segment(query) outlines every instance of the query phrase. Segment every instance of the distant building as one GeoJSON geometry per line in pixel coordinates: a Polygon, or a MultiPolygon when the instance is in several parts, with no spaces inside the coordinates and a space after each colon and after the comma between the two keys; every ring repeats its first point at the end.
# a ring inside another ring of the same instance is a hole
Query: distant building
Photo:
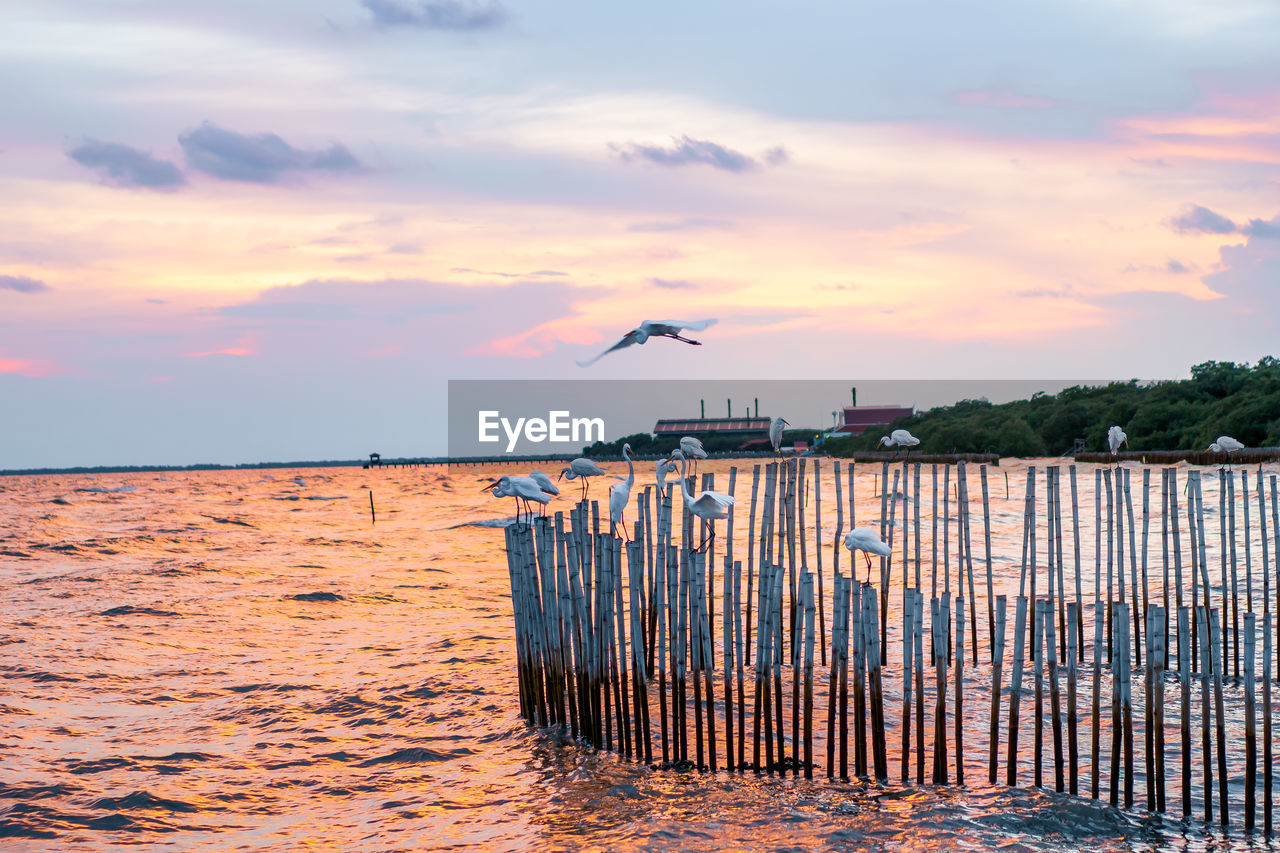
{"type": "Polygon", "coordinates": [[[913,415],[913,407],[891,406],[847,406],[843,408],[843,417],[840,423],[827,434],[832,437],[861,434],[871,427],[878,425],[886,425],[901,418],[913,415]]]}
{"type": "Polygon", "coordinates": [[[739,418],[660,419],[655,423],[654,432],[656,437],[710,434],[732,436],[752,437],[756,434],[767,434],[771,419],[767,417],[747,417],[739,418]]]}

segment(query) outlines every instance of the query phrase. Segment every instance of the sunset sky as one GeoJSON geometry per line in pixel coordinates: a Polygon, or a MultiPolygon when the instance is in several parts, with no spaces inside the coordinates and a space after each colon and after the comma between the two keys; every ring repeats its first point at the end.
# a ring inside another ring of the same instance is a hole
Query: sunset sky
{"type": "Polygon", "coordinates": [[[0,47],[0,467],[248,461],[443,454],[448,378],[1174,378],[1205,359],[1250,360],[1280,352],[1280,11],[1274,2],[996,3],[578,3],[531,0],[322,0],[196,4],[160,0],[8,2],[0,47]],[[644,319],[719,318],[696,349],[663,339],[608,356],[586,371],[575,366],[644,319]]]}

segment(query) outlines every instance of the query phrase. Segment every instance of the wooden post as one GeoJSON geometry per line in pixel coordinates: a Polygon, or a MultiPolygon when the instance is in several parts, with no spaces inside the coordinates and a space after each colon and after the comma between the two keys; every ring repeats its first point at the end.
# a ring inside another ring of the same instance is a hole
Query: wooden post
{"type": "MultiPolygon", "coordinates": [[[[980,467],[980,474],[983,508],[984,552],[985,556],[987,597],[989,641],[993,641],[992,650],[992,659],[993,665],[997,659],[993,640],[996,629],[993,607],[995,599],[994,595],[989,502],[987,466],[983,463],[980,467]]],[[[993,762],[992,781],[994,785],[994,764],[993,762]]]]}
{"type": "Polygon", "coordinates": [[[1022,681],[1023,662],[1026,649],[1025,638],[1028,605],[1026,596],[1019,595],[1016,602],[1015,621],[1013,670],[1011,684],[1008,746],[1006,762],[1006,784],[1011,787],[1017,784],[1017,771],[1020,697],[1022,681]]]}
{"type": "Polygon", "coordinates": [[[1078,618],[1079,602],[1070,602],[1067,606],[1067,650],[1066,654],[1067,676],[1067,721],[1068,743],[1068,776],[1069,794],[1078,795],[1078,725],[1077,702],[1078,670],[1077,648],[1078,644],[1079,628],[1078,618]]]}
{"type": "Polygon", "coordinates": [[[999,741],[999,722],[1002,668],[1004,654],[1007,598],[1004,594],[996,598],[996,617],[992,643],[991,707],[989,733],[989,783],[995,785],[997,781],[997,772],[999,741]]]}
{"type": "MultiPolygon", "coordinates": [[[[957,647],[955,655],[955,695],[954,731],[956,764],[956,785],[964,785],[963,713],[963,667],[964,657],[963,640],[965,623],[964,596],[958,595],[955,602],[955,612],[957,647]]],[[[976,644],[973,651],[976,659],[976,644]]]]}
{"type": "MultiPolygon", "coordinates": [[[[1181,654],[1179,658],[1179,679],[1181,691],[1180,719],[1181,741],[1181,769],[1183,818],[1189,819],[1192,812],[1192,752],[1191,717],[1190,654],[1181,654]]],[[[1179,648],[1190,650],[1187,646],[1190,620],[1189,609],[1181,605],[1178,609],[1178,628],[1179,648]]]]}
{"type": "Polygon", "coordinates": [[[936,598],[931,604],[931,615],[932,653],[936,676],[936,700],[934,722],[933,784],[947,784],[946,753],[946,673],[947,669],[946,624],[949,620],[949,613],[936,598]]]}
{"type": "Polygon", "coordinates": [[[909,781],[910,758],[911,720],[913,641],[915,629],[915,593],[909,590],[904,597],[903,610],[903,670],[904,674],[903,687],[902,738],[901,759],[901,780],[904,785],[909,781]]]}
{"type": "Polygon", "coordinates": [[[1244,827],[1246,831],[1251,832],[1255,824],[1256,773],[1257,754],[1256,733],[1256,706],[1254,668],[1255,652],[1255,614],[1247,612],[1244,617],[1244,633],[1245,727],[1246,769],[1245,774],[1244,827]]]}

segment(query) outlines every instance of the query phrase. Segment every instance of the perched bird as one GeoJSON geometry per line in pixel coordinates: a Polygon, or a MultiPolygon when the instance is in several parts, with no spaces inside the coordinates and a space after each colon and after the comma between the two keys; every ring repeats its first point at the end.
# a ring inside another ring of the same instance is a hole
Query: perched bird
{"type": "Polygon", "coordinates": [[[851,553],[859,550],[863,552],[867,567],[868,575],[867,583],[870,583],[870,573],[871,567],[870,554],[874,553],[881,556],[887,556],[891,554],[891,548],[880,540],[875,530],[868,528],[854,528],[844,537],[844,543],[851,553]]]}
{"type": "Polygon", "coordinates": [[[566,478],[570,480],[581,479],[583,488],[582,493],[582,500],[586,499],[589,486],[589,478],[593,476],[602,476],[607,473],[594,462],[588,459],[580,457],[571,461],[569,465],[561,469],[560,478],[566,478]]]}
{"type": "Polygon", "coordinates": [[[1210,444],[1208,450],[1217,453],[1225,453],[1229,464],[1232,453],[1243,449],[1245,445],[1241,442],[1228,435],[1220,435],[1214,443],[1210,444]]]}
{"type": "Polygon", "coordinates": [[[1119,425],[1112,425],[1108,431],[1107,438],[1110,451],[1113,456],[1117,455],[1119,449],[1122,444],[1127,446],[1127,435],[1119,425]]]}
{"type": "Polygon", "coordinates": [[[693,514],[699,518],[710,532],[708,537],[705,532],[703,541],[696,550],[701,553],[705,551],[715,539],[714,520],[728,517],[729,508],[735,503],[734,496],[712,491],[702,491],[697,497],[690,491],[686,474],[687,458],[681,450],[674,450],[668,460],[680,459],[681,471],[681,482],[686,508],[693,514]]]}
{"type": "Polygon", "coordinates": [[[698,460],[707,458],[708,454],[701,442],[698,438],[691,436],[683,436],[679,442],[679,448],[684,455],[689,458],[694,460],[694,474],[696,478],[698,460]]]}
{"type": "Polygon", "coordinates": [[[665,483],[667,475],[678,470],[677,464],[668,458],[658,460],[656,464],[656,479],[659,496],[659,498],[665,498],[666,494],[666,488],[665,483]]]}
{"type": "MultiPolygon", "coordinates": [[[[634,469],[629,442],[623,444],[622,455],[628,466],[628,476],[610,487],[609,507],[611,526],[611,535],[616,535],[616,527],[622,520],[625,509],[629,500],[631,488],[634,483],[634,469]]],[[[626,533],[625,524],[623,528],[624,536],[626,533]]]]}
{"type": "Polygon", "coordinates": [[[771,444],[776,453],[781,453],[780,448],[784,426],[791,425],[780,416],[774,418],[770,425],[768,433],[771,444]]]}
{"type": "Polygon", "coordinates": [[[587,367],[609,353],[637,344],[643,344],[651,337],[668,337],[692,345],[702,345],[699,341],[684,337],[679,333],[686,329],[699,331],[717,323],[715,319],[697,321],[684,321],[674,320],[652,321],[646,320],[623,336],[620,341],[591,359],[577,362],[580,367],[587,367]]]}
{"type": "Polygon", "coordinates": [[[512,497],[516,499],[517,505],[517,520],[519,521],[521,513],[521,501],[531,516],[532,512],[528,505],[530,500],[545,506],[554,496],[543,491],[535,479],[528,477],[503,475],[482,487],[481,491],[490,491],[496,497],[512,497]]]}
{"type": "Polygon", "coordinates": [[[553,482],[548,475],[541,471],[536,470],[530,472],[529,477],[535,481],[544,492],[557,496],[560,494],[558,487],[553,482]]]}

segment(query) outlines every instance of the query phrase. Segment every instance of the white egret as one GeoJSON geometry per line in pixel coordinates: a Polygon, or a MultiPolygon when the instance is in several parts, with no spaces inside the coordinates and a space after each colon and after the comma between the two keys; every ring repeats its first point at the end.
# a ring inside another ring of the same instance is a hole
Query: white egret
{"type": "Polygon", "coordinates": [[[906,448],[909,455],[909,448],[920,444],[920,439],[911,434],[907,429],[898,429],[892,431],[890,434],[882,437],[879,442],[880,445],[890,447],[906,448]]]}
{"type": "Polygon", "coordinates": [[[1225,453],[1227,458],[1227,463],[1230,463],[1231,454],[1244,448],[1244,444],[1231,436],[1225,435],[1220,435],[1216,441],[1210,444],[1208,450],[1217,453],[1225,453]]]}
{"type": "Polygon", "coordinates": [[[620,341],[591,359],[577,362],[580,367],[587,367],[609,353],[637,344],[643,344],[651,337],[668,337],[692,345],[702,345],[699,341],[684,337],[679,333],[686,329],[700,331],[716,323],[715,319],[697,321],[684,321],[674,320],[652,321],[646,320],[623,336],[620,341]]]}
{"type": "Polygon", "coordinates": [[[656,464],[656,479],[659,498],[665,498],[666,494],[666,476],[677,471],[678,467],[675,462],[668,459],[659,459],[656,464]]]}
{"type": "Polygon", "coordinates": [[[1127,445],[1127,435],[1119,425],[1114,425],[1109,428],[1107,436],[1108,444],[1112,455],[1116,456],[1121,445],[1127,445]]]}
{"type": "MultiPolygon", "coordinates": [[[[520,504],[523,500],[527,508],[529,501],[535,501],[545,506],[553,497],[542,490],[536,480],[530,477],[513,476],[503,475],[482,487],[481,491],[490,490],[495,497],[512,497],[516,499],[517,505],[517,521],[520,516],[520,504]]],[[[530,516],[533,511],[529,510],[530,516]]]]}
{"type": "MultiPolygon", "coordinates": [[[[625,509],[628,503],[632,486],[634,482],[634,468],[631,456],[632,451],[629,443],[624,443],[622,450],[622,455],[628,466],[628,476],[610,487],[609,508],[611,527],[611,535],[616,536],[616,527],[622,520],[625,509]]],[[[625,537],[626,529],[624,524],[623,529],[624,537],[630,541],[630,537],[625,537]]]]}
{"type": "Polygon", "coordinates": [[[686,474],[687,458],[681,450],[674,450],[669,458],[681,460],[681,482],[686,508],[700,519],[710,532],[709,537],[704,530],[704,540],[696,550],[702,554],[715,539],[714,520],[728,518],[729,509],[735,502],[734,496],[712,491],[702,491],[697,497],[690,491],[686,474]]]}
{"type": "Polygon", "coordinates": [[[593,476],[602,476],[607,473],[594,462],[588,459],[580,457],[571,461],[569,465],[561,470],[560,478],[566,478],[570,480],[581,479],[583,488],[582,499],[586,499],[589,486],[589,478],[593,476]]]}
{"type": "Polygon", "coordinates": [[[863,551],[866,562],[868,574],[867,582],[870,583],[870,573],[871,567],[870,554],[874,553],[881,556],[887,556],[891,554],[891,548],[880,540],[875,530],[868,528],[855,528],[844,536],[844,543],[851,553],[851,557],[855,551],[863,551]]]}
{"type": "Polygon", "coordinates": [[[708,454],[701,442],[698,438],[691,436],[683,436],[679,442],[679,448],[686,457],[694,460],[694,474],[696,478],[698,460],[707,458],[708,454]]]}
{"type": "Polygon", "coordinates": [[[553,482],[547,474],[538,470],[530,471],[529,478],[534,480],[544,492],[557,496],[560,494],[558,487],[553,482]]]}
{"type": "Polygon", "coordinates": [[[780,447],[783,431],[783,427],[791,425],[780,416],[773,418],[769,428],[768,433],[771,444],[775,452],[781,453],[780,447]]]}

